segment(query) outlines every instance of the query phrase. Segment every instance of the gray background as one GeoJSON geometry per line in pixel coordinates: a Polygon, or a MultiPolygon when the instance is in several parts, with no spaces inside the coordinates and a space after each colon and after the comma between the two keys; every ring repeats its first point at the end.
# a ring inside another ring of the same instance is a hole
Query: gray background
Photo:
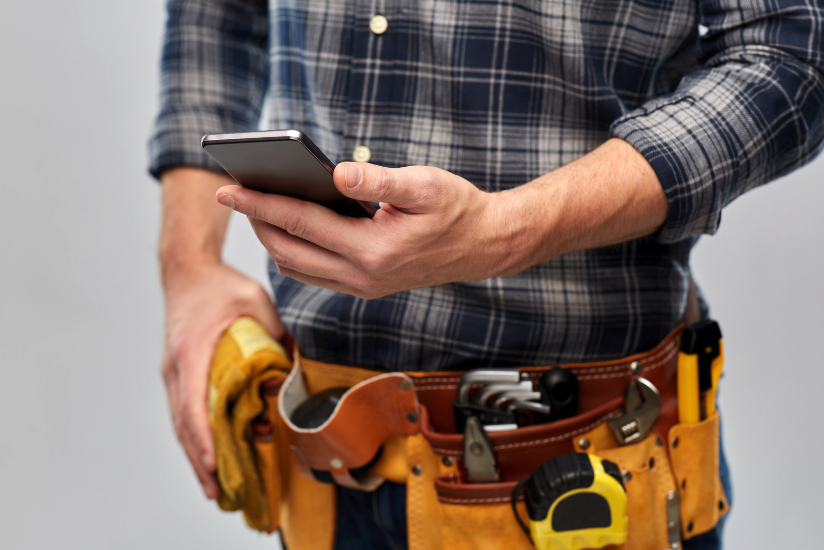
{"type": "MultiPolygon", "coordinates": [[[[43,2],[1,2],[0,11],[0,157],[3,169],[0,214],[0,350],[0,547],[5,549],[214,548],[276,547],[274,540],[249,532],[236,515],[222,513],[203,498],[172,434],[159,372],[163,318],[155,255],[159,210],[159,190],[146,174],[146,139],[156,106],[157,68],[164,14],[161,0],[134,2],[48,0],[43,2]]],[[[725,332],[728,358],[721,399],[728,452],[734,471],[735,501],[727,538],[729,548],[808,547],[817,537],[824,486],[818,400],[824,379],[818,348],[822,339],[824,295],[820,287],[824,256],[821,248],[824,157],[781,181],[747,195],[725,211],[720,235],[702,240],[694,255],[695,271],[725,332]]],[[[243,219],[232,221],[226,259],[260,279],[265,279],[264,253],[243,219]]]]}

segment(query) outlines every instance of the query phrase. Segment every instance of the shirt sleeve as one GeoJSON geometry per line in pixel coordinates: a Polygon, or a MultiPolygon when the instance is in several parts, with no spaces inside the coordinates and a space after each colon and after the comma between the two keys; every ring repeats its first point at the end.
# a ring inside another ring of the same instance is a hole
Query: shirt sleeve
{"type": "Polygon", "coordinates": [[[163,170],[178,166],[190,166],[222,171],[220,167],[200,146],[202,135],[252,130],[257,128],[268,80],[268,9],[266,0],[170,0],[167,4],[168,15],[161,61],[161,86],[160,109],[149,143],[150,173],[158,179],[163,170]]]}
{"type": "Polygon", "coordinates": [[[669,205],[669,216],[656,238],[664,244],[673,243],[701,233],[713,234],[718,228],[722,208],[745,191],[785,174],[813,159],[821,149],[824,132],[824,68],[823,63],[824,1],[815,0],[701,0],[701,22],[708,30],[699,40],[701,69],[682,79],[675,91],[645,104],[613,122],[611,134],[629,142],[650,162],[664,189],[669,205]]]}

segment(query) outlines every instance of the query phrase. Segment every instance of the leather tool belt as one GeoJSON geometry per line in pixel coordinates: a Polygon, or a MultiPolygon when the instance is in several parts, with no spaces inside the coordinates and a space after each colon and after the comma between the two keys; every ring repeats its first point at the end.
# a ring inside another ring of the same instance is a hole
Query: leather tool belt
{"type": "MultiPolygon", "coordinates": [[[[676,543],[712,529],[729,508],[718,477],[718,414],[694,424],[678,424],[677,391],[678,353],[683,326],[677,328],[652,351],[615,361],[562,365],[576,375],[580,385],[579,414],[567,419],[488,434],[502,476],[498,483],[468,483],[463,464],[463,434],[456,433],[452,404],[462,372],[390,373],[326,364],[302,358],[297,351],[290,376],[267,382],[263,387],[266,429],[255,430],[257,460],[273,516],[288,547],[294,550],[333,548],[337,497],[334,485],[317,480],[318,475],[331,477],[338,485],[372,491],[384,480],[407,484],[408,547],[413,550],[441,548],[534,548],[515,522],[511,508],[511,494],[516,483],[554,456],[573,451],[592,453],[617,464],[622,470],[628,498],[629,529],[626,550],[673,548],[676,543]],[[621,415],[627,383],[640,376],[654,384],[660,394],[661,412],[646,437],[630,445],[620,445],[606,422],[621,415]],[[340,386],[349,387],[329,419],[316,429],[300,429],[288,420],[292,412],[307,396],[340,386]],[[673,498],[681,502],[673,508],[673,498]]],[[[550,367],[525,367],[521,369],[535,381],[550,367]]]]}

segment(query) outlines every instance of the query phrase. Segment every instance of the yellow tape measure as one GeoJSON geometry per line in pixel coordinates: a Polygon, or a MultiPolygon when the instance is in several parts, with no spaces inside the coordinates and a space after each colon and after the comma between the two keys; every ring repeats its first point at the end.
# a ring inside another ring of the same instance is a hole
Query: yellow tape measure
{"type": "Polygon", "coordinates": [[[570,550],[595,549],[610,545],[624,544],[627,536],[627,497],[618,465],[594,455],[582,453],[568,453],[554,458],[546,462],[530,476],[518,483],[512,495],[512,505],[517,519],[538,550],[570,550]],[[529,528],[524,524],[516,508],[517,497],[523,489],[529,521],[529,528]]]}

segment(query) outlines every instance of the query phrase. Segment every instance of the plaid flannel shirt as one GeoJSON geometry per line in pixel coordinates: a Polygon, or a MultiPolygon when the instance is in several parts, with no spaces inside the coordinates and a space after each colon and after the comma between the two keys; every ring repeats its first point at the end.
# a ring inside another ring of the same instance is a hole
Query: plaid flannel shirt
{"type": "Polygon", "coordinates": [[[152,174],[180,165],[220,169],[198,146],[202,134],[256,129],[265,95],[272,105],[265,127],[302,129],[335,162],[348,159],[359,144],[371,149],[371,162],[385,166],[434,165],[460,175],[488,192],[520,185],[576,159],[615,135],[628,141],[651,162],[669,201],[669,216],[658,234],[612,246],[567,254],[513,276],[413,290],[369,301],[298,283],[270,268],[275,298],[284,322],[307,356],[329,362],[385,369],[429,370],[554,363],[612,358],[651,348],[680,321],[687,301],[689,251],[701,234],[716,232],[723,207],[743,192],[785,174],[813,158],[822,147],[824,91],[824,3],[820,0],[331,0],[211,1],[171,0],[162,61],[162,105],[150,146],[152,174]],[[389,26],[381,35],[370,31],[370,19],[384,15],[389,26]]]}

